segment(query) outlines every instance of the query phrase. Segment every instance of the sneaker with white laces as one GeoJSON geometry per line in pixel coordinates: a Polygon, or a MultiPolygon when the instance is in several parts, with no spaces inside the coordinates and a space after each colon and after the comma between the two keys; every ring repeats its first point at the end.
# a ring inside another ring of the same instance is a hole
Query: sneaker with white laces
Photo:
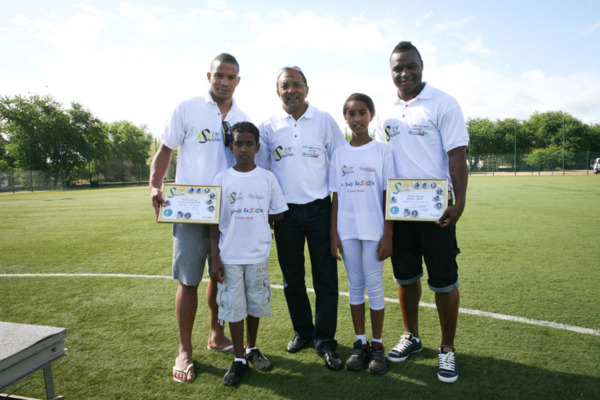
{"type": "Polygon", "coordinates": [[[418,339],[413,337],[412,333],[405,333],[401,339],[398,343],[387,355],[387,359],[392,362],[400,362],[405,361],[411,354],[422,351],[422,342],[418,339]]]}
{"type": "Polygon", "coordinates": [[[361,370],[369,361],[369,343],[363,344],[361,340],[357,340],[353,345],[353,350],[351,355],[346,362],[346,367],[348,370],[355,371],[361,370]]]}
{"type": "Polygon", "coordinates": [[[268,371],[272,365],[269,359],[262,353],[256,348],[245,354],[246,360],[253,364],[255,368],[261,371],[268,371]]]}
{"type": "Polygon", "coordinates": [[[455,348],[448,346],[440,347],[438,355],[438,370],[437,375],[439,380],[446,383],[452,383],[456,381],[458,377],[458,367],[456,362],[455,353],[455,348]]]}
{"type": "Polygon", "coordinates": [[[385,374],[387,371],[386,357],[384,356],[385,350],[383,344],[377,342],[373,342],[371,349],[371,360],[369,364],[369,372],[372,374],[385,374]]]}

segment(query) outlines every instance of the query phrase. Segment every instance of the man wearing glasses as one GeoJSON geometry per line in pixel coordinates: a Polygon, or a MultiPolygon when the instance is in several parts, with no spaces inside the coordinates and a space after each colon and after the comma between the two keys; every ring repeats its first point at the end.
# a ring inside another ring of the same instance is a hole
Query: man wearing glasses
{"type": "MultiPolygon", "coordinates": [[[[250,121],[249,117],[237,105],[233,97],[234,92],[240,81],[238,61],[232,56],[223,52],[212,61],[207,77],[210,86],[207,95],[195,97],[180,103],[171,114],[161,138],[162,143],[153,160],[150,175],[150,187],[152,203],[158,218],[159,207],[165,203],[162,191],[162,184],[168,170],[173,150],[177,148],[176,184],[210,185],[218,172],[232,166],[234,161],[233,156],[225,144],[226,130],[229,126],[242,121],[250,121]]],[[[195,378],[192,355],[192,333],[198,302],[198,286],[202,279],[206,259],[211,264],[210,251],[210,232],[209,225],[195,224],[173,224],[173,278],[179,281],[175,302],[180,345],[179,354],[173,368],[173,379],[179,382],[191,382],[195,378]]],[[[231,340],[225,336],[223,328],[218,322],[218,307],[216,302],[217,286],[215,281],[209,279],[206,295],[210,314],[210,331],[207,346],[210,350],[228,352],[232,347],[231,340]]]]}
{"type": "Polygon", "coordinates": [[[338,301],[338,287],[337,264],[330,251],[330,212],[331,204],[328,187],[328,164],[335,148],[346,142],[337,124],[331,115],[317,109],[306,101],[308,90],[306,77],[298,67],[285,67],[277,78],[277,93],[283,105],[281,110],[260,125],[260,147],[255,163],[264,168],[270,168],[278,180],[289,208],[282,221],[275,222],[274,230],[279,263],[284,277],[284,291],[295,335],[287,346],[287,352],[296,353],[312,340],[318,353],[322,355],[328,368],[335,370],[342,368],[342,362],[336,352],[337,343],[335,339],[338,301]],[[313,282],[316,298],[314,324],[305,281],[305,261],[304,253],[305,241],[308,245],[313,282]]]}

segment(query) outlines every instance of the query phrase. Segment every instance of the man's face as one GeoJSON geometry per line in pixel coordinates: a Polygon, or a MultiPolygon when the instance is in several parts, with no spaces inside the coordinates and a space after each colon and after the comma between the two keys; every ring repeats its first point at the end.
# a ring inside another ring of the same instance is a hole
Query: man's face
{"type": "Polygon", "coordinates": [[[278,77],[277,88],[277,93],[281,100],[282,100],[284,109],[290,114],[294,114],[295,111],[302,110],[306,104],[305,100],[308,93],[308,86],[305,84],[301,74],[295,70],[286,70],[278,77]]]}
{"type": "Polygon", "coordinates": [[[231,99],[237,86],[240,82],[240,78],[238,74],[238,71],[234,65],[226,62],[220,62],[216,61],[211,66],[211,71],[206,74],[210,85],[210,91],[214,101],[223,101],[231,99]]]}
{"type": "Polygon", "coordinates": [[[393,81],[398,90],[399,97],[404,101],[408,101],[414,98],[419,94],[423,87],[422,79],[423,63],[417,52],[413,50],[397,53],[393,53],[390,58],[390,65],[393,81]]]}

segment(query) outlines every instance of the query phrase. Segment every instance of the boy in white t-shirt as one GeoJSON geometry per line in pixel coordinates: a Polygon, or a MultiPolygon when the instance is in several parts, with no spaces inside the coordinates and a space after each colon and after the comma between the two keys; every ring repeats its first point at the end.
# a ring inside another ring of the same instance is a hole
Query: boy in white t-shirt
{"type": "Polygon", "coordinates": [[[249,122],[239,122],[232,127],[232,141],[230,148],[236,160],[236,165],[218,173],[212,183],[221,187],[220,221],[218,226],[211,226],[211,251],[213,263],[210,268],[210,276],[219,282],[217,300],[219,307],[219,320],[229,322],[235,357],[231,366],[223,378],[223,385],[233,386],[239,383],[244,372],[248,370],[248,360],[259,370],[266,371],[271,368],[271,362],[255,347],[260,318],[271,313],[269,302],[271,293],[268,271],[268,261],[272,238],[270,223],[283,219],[283,214],[288,208],[281,189],[273,173],[257,166],[253,159],[259,148],[259,132],[257,127],[249,122]],[[245,352],[243,345],[244,319],[248,329],[245,352]]]}

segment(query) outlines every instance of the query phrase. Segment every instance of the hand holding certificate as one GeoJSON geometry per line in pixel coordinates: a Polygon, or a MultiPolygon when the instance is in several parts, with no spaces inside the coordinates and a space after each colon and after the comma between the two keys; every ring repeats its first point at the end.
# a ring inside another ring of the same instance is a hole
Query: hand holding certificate
{"type": "Polygon", "coordinates": [[[386,220],[393,220],[420,221],[436,221],[443,215],[448,203],[448,179],[388,179],[386,195],[386,220]]]}
{"type": "Polygon", "coordinates": [[[165,184],[163,188],[163,193],[166,205],[160,207],[160,211],[158,217],[158,222],[179,223],[218,224],[220,204],[221,190],[220,186],[179,185],[165,184]]]}

